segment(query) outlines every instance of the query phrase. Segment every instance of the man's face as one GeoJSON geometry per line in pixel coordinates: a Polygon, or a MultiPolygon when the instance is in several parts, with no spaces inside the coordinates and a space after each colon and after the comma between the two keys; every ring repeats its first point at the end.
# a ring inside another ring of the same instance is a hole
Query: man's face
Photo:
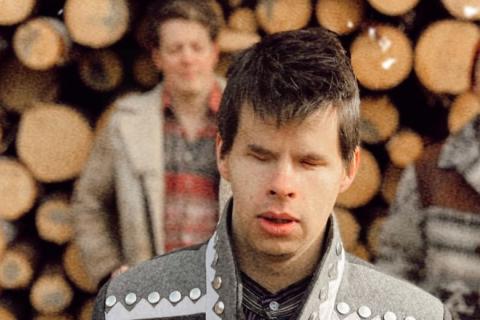
{"type": "Polygon", "coordinates": [[[276,126],[275,120],[263,120],[254,114],[252,108],[244,106],[240,117],[239,128],[230,152],[221,158],[219,152],[223,141],[217,137],[217,157],[220,171],[223,177],[231,183],[234,201],[233,208],[233,232],[236,245],[255,253],[272,257],[285,258],[300,256],[310,248],[321,245],[324,228],[339,193],[347,189],[355,176],[359,158],[358,150],[351,165],[346,168],[340,154],[336,112],[331,109],[314,113],[303,121],[287,124],[281,127],[276,126]]]}
{"type": "Polygon", "coordinates": [[[164,82],[168,89],[173,93],[184,94],[189,95],[194,94],[198,94],[208,89],[214,77],[214,69],[218,59],[218,50],[215,44],[211,40],[207,29],[200,23],[183,19],[172,19],[166,21],[160,26],[159,31],[160,47],[153,50],[153,60],[158,69],[163,72],[164,82]]]}

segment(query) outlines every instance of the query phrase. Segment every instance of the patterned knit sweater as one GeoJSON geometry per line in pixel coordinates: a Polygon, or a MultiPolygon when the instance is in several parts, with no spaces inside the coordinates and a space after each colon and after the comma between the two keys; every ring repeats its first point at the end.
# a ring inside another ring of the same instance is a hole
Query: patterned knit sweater
{"type": "Polygon", "coordinates": [[[419,161],[405,170],[398,186],[396,198],[381,233],[379,254],[376,264],[385,271],[410,281],[439,297],[450,308],[454,319],[471,320],[480,318],[480,117],[477,117],[457,134],[451,136],[442,144],[429,146],[419,161]]]}

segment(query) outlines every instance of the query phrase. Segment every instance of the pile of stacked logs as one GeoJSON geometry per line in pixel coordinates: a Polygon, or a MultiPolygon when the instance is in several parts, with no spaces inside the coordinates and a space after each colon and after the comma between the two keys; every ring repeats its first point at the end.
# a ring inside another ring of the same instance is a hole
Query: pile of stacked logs
{"type": "MultiPolygon", "coordinates": [[[[114,98],[133,90],[146,90],[153,87],[162,77],[154,68],[148,53],[143,16],[149,0],[2,0],[0,4],[0,319],[90,319],[96,286],[84,271],[82,257],[74,243],[70,202],[73,186],[83,167],[96,134],[106,123],[114,98]]],[[[210,2],[223,22],[218,42],[222,53],[217,72],[224,75],[232,58],[238,51],[255,43],[264,35],[276,32],[320,25],[339,34],[352,59],[352,65],[361,87],[361,103],[363,155],[358,176],[351,188],[339,197],[336,212],[347,249],[364,259],[374,260],[378,244],[378,234],[393,199],[402,170],[420,156],[425,146],[459,130],[466,122],[480,112],[478,96],[480,69],[477,59],[480,30],[475,21],[480,19],[480,0],[389,0],[205,0],[210,2]]]]}

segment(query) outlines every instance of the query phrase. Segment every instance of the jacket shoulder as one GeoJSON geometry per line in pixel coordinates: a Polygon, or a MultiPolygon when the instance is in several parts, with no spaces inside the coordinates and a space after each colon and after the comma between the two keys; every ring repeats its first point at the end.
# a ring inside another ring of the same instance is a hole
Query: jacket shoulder
{"type": "Polygon", "coordinates": [[[132,309],[143,300],[154,304],[160,303],[164,299],[171,303],[175,303],[188,297],[193,301],[198,299],[206,293],[205,282],[205,254],[206,244],[198,246],[187,248],[157,257],[143,263],[114,278],[110,283],[106,292],[106,301],[110,297],[115,297],[110,299],[122,304],[128,310],[132,309]]]}
{"type": "Polygon", "coordinates": [[[163,88],[162,84],[158,84],[157,86],[150,90],[145,92],[131,92],[124,95],[116,99],[114,103],[117,112],[140,113],[146,110],[151,105],[157,106],[160,102],[162,89],[163,88]]]}
{"type": "Polygon", "coordinates": [[[363,311],[369,311],[373,320],[377,315],[380,319],[384,319],[386,314],[391,314],[386,318],[393,319],[393,314],[398,319],[405,319],[409,317],[416,319],[444,319],[444,307],[440,300],[419,288],[403,280],[392,277],[383,273],[377,268],[370,264],[352,256],[348,255],[344,275],[337,299],[337,303],[342,302],[349,306],[349,313],[356,313],[363,311]]]}

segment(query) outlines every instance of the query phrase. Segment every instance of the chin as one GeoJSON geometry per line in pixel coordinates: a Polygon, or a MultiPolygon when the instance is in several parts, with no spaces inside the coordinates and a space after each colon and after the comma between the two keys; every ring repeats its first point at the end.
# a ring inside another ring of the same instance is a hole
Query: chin
{"type": "Polygon", "coordinates": [[[257,251],[262,254],[271,258],[272,258],[280,260],[284,260],[294,256],[297,251],[295,246],[293,244],[289,244],[279,245],[278,243],[270,245],[267,245],[264,243],[259,246],[257,246],[257,251]]]}

